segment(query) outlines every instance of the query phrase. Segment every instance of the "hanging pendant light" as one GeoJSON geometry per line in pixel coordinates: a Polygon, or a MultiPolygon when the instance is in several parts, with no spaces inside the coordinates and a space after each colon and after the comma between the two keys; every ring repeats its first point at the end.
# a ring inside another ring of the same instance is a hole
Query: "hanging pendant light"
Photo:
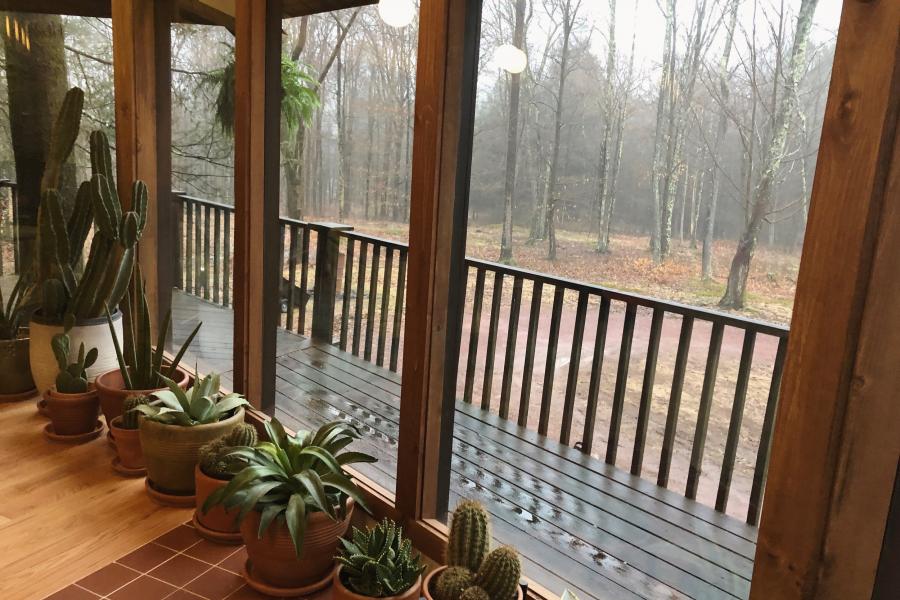
{"type": "Polygon", "coordinates": [[[523,72],[527,66],[527,56],[524,51],[511,44],[503,44],[495,49],[493,59],[496,66],[512,74],[518,74],[523,72]]]}
{"type": "Polygon", "coordinates": [[[383,21],[388,25],[397,28],[403,28],[411,24],[415,17],[416,11],[414,0],[380,0],[378,6],[378,12],[383,21]]]}

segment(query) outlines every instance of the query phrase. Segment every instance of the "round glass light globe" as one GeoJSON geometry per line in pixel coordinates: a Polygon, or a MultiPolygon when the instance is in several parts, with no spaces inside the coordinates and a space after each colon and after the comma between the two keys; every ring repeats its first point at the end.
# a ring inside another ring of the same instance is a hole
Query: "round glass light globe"
{"type": "Polygon", "coordinates": [[[416,10],[413,0],[380,0],[378,6],[378,11],[381,18],[387,25],[398,28],[402,28],[410,25],[415,17],[416,10]]]}
{"type": "Polygon", "coordinates": [[[512,74],[518,74],[524,71],[527,66],[527,56],[524,51],[511,44],[504,44],[495,48],[494,57],[494,63],[500,68],[512,74]]]}

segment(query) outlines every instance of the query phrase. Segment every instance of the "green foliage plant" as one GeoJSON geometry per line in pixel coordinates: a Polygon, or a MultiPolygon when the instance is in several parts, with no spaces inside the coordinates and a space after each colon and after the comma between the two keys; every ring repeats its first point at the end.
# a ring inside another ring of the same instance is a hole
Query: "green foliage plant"
{"type": "Polygon", "coordinates": [[[238,393],[220,394],[220,378],[218,374],[210,374],[203,378],[191,388],[185,391],[172,380],[164,376],[161,377],[169,389],[154,392],[155,401],[147,405],[139,405],[134,408],[146,419],[164,424],[184,426],[188,427],[218,422],[231,416],[236,408],[249,405],[245,398],[238,393]]]}
{"type": "Polygon", "coordinates": [[[233,451],[239,448],[252,448],[258,441],[257,431],[254,426],[248,423],[242,423],[226,434],[208,443],[201,447],[198,454],[200,468],[207,476],[222,480],[230,480],[234,474],[246,466],[246,461],[230,456],[233,451]]]}
{"type": "Polygon", "coordinates": [[[84,394],[89,390],[89,384],[86,369],[91,367],[96,361],[98,357],[98,349],[92,348],[86,352],[84,342],[80,344],[76,362],[69,362],[71,341],[68,334],[72,327],[72,318],[67,320],[64,332],[54,335],[51,341],[52,350],[58,364],[59,370],[55,381],[57,392],[67,394],[84,394]]]}
{"type": "Polygon", "coordinates": [[[248,465],[235,475],[228,484],[211,494],[202,507],[204,512],[221,503],[227,510],[240,506],[238,517],[240,523],[252,509],[261,514],[258,534],[261,539],[275,518],[284,519],[298,557],[302,551],[308,515],[313,512],[322,512],[335,521],[345,519],[347,498],[353,498],[365,511],[366,505],[359,489],[343,468],[350,464],[376,462],[375,458],[363,453],[344,451],[347,446],[360,437],[356,429],[342,422],[330,422],[314,432],[302,431],[289,436],[276,418],[264,424],[268,441],[260,442],[253,448],[234,450],[232,456],[246,460],[248,465]]]}
{"type": "Polygon", "coordinates": [[[360,595],[375,598],[389,597],[401,595],[414,585],[425,568],[419,554],[413,554],[411,540],[402,536],[402,529],[389,519],[384,519],[373,528],[365,531],[353,527],[351,539],[341,539],[342,548],[336,559],[342,566],[342,581],[347,588],[360,595]]]}
{"type": "Polygon", "coordinates": [[[148,405],[151,401],[151,397],[140,394],[136,394],[127,397],[123,404],[123,412],[120,424],[121,429],[138,430],[140,418],[142,413],[135,409],[140,405],[148,405]]]}
{"type": "Polygon", "coordinates": [[[17,338],[21,325],[26,322],[30,313],[34,306],[29,300],[31,287],[26,274],[19,277],[5,302],[2,290],[0,290],[0,340],[12,340],[17,338]]]}

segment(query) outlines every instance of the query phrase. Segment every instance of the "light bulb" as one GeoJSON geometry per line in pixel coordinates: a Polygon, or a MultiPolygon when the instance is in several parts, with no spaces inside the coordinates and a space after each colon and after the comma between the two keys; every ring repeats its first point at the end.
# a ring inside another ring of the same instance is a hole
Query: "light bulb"
{"type": "Polygon", "coordinates": [[[410,25],[415,17],[416,10],[413,0],[380,0],[378,6],[378,12],[382,19],[387,25],[398,28],[402,28],[410,25]]]}
{"type": "Polygon", "coordinates": [[[527,66],[527,57],[524,51],[511,44],[503,44],[495,49],[493,59],[496,66],[512,74],[518,74],[524,71],[527,66]]]}

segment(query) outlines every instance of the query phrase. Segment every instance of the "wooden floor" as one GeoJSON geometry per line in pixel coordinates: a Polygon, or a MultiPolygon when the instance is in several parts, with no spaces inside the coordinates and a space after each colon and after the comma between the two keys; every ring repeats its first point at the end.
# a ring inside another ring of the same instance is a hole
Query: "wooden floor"
{"type": "MultiPolygon", "coordinates": [[[[585,600],[628,598],[747,598],[757,530],[669,491],[498,418],[475,407],[459,403],[455,419],[450,505],[463,496],[484,501],[493,515],[495,538],[518,547],[526,557],[525,573],[557,594],[567,587],[585,600]]],[[[327,345],[315,345],[303,338],[280,331],[278,356],[276,413],[291,428],[312,428],[336,418],[355,423],[366,435],[361,448],[380,458],[365,473],[392,491],[395,485],[400,386],[400,376],[327,345]]],[[[226,320],[231,312],[183,295],[178,302],[189,307],[190,319],[226,320]]],[[[230,330],[225,327],[212,329],[194,351],[207,359],[230,343],[230,330]]],[[[218,367],[227,370],[227,362],[221,361],[218,367]]]]}
{"type": "Polygon", "coordinates": [[[74,582],[189,519],[191,510],[164,508],[151,501],[144,491],[143,479],[124,479],[116,475],[109,464],[115,453],[102,437],[84,445],[72,446],[47,441],[40,431],[48,421],[37,414],[34,399],[17,403],[0,404],[0,464],[4,465],[0,485],[0,600],[38,600],[74,582]]]}

